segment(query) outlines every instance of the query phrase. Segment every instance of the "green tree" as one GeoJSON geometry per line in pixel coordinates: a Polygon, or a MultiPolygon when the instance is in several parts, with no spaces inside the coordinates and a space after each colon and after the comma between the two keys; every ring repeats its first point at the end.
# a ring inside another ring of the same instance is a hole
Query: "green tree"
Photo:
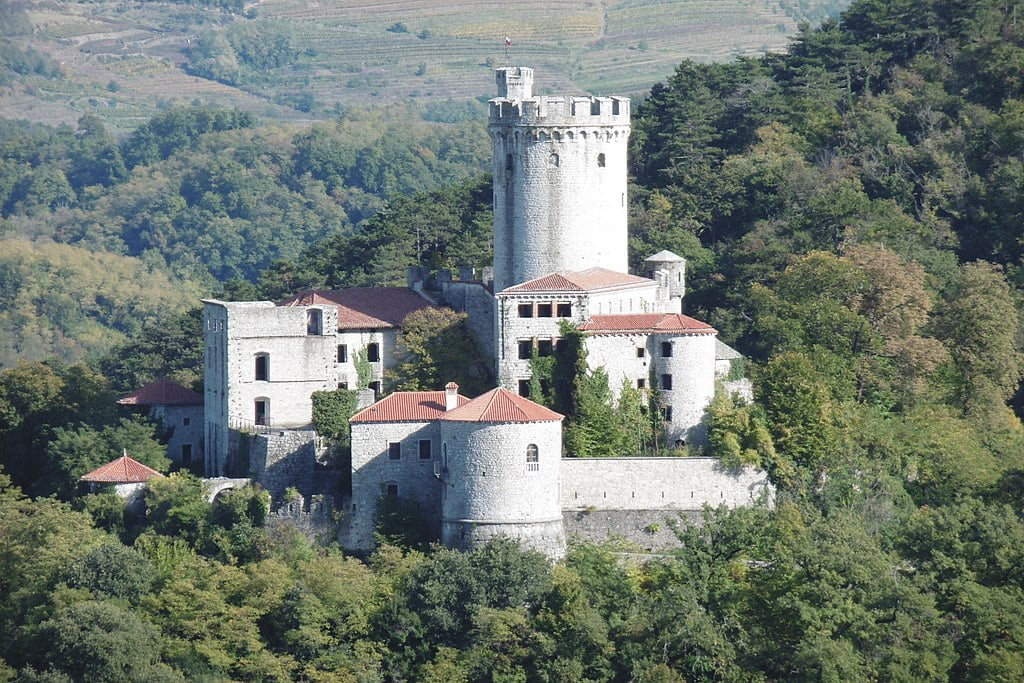
{"type": "Polygon", "coordinates": [[[446,308],[424,308],[407,315],[402,323],[397,342],[397,353],[401,361],[392,371],[390,380],[398,391],[437,390],[452,381],[458,383],[462,391],[472,396],[484,392],[492,383],[489,364],[477,344],[470,329],[467,313],[458,313],[446,308]]]}

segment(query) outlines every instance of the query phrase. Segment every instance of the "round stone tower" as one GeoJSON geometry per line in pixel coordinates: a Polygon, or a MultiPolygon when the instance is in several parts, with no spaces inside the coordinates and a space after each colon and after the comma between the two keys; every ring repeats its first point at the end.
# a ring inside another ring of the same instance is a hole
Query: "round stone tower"
{"type": "Polygon", "coordinates": [[[484,543],[498,535],[516,539],[522,545],[557,559],[565,554],[565,542],[560,502],[561,415],[504,389],[497,388],[460,407],[447,411],[441,422],[442,458],[442,542],[449,547],[468,549],[484,543]]]}
{"type": "Polygon", "coordinates": [[[627,145],[630,129],[630,100],[622,97],[559,96],[533,96],[533,69],[509,66],[495,71],[500,96],[490,101],[489,128],[493,152],[494,218],[494,280],[495,292],[554,271],[577,271],[599,266],[618,272],[627,272],[627,145]]]}

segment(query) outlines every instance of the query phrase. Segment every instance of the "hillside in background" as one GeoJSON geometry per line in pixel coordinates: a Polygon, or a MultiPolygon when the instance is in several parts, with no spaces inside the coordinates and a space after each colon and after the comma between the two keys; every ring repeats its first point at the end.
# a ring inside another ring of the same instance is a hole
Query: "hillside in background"
{"type": "Polygon", "coordinates": [[[464,103],[493,92],[491,67],[505,63],[503,37],[513,38],[509,60],[534,66],[550,91],[640,94],[668,75],[681,60],[718,61],[784,49],[801,21],[818,22],[848,6],[848,0],[568,0],[509,3],[476,1],[380,3],[369,0],[262,0],[251,4],[235,0],[178,0],[162,2],[11,0],[0,17],[0,109],[6,117],[49,123],[72,123],[85,112],[97,115],[114,130],[131,130],[162,106],[193,101],[238,108],[273,119],[320,119],[333,116],[343,107],[414,101],[421,104],[427,119],[472,118],[464,103]]]}

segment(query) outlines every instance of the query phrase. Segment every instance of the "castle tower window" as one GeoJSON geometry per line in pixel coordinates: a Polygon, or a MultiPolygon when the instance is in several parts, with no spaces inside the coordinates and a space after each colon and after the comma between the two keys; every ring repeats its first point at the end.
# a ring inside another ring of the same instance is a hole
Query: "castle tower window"
{"type": "Polygon", "coordinates": [[[558,303],[556,313],[558,317],[563,318],[572,317],[572,307],[571,303],[558,303]]]}
{"type": "Polygon", "coordinates": [[[538,356],[544,357],[551,356],[553,352],[553,344],[551,340],[547,339],[548,340],[538,340],[538,356]]]}
{"type": "Polygon", "coordinates": [[[318,309],[312,309],[307,311],[307,335],[318,335],[322,334],[322,312],[318,309]]]}
{"type": "Polygon", "coordinates": [[[518,381],[518,391],[519,395],[524,397],[528,397],[530,393],[530,386],[531,382],[527,379],[522,379],[518,381]]]}
{"type": "Polygon", "coordinates": [[[192,455],[192,444],[182,444],[181,449],[181,461],[182,465],[188,465],[191,463],[192,455]]]}
{"type": "Polygon", "coordinates": [[[337,387],[338,389],[347,390],[348,390],[348,382],[338,382],[337,387]]]}
{"type": "Polygon", "coordinates": [[[269,354],[265,353],[257,353],[254,358],[254,377],[256,381],[267,381],[269,378],[269,354]]]}
{"type": "Polygon", "coordinates": [[[559,154],[552,152],[549,157],[549,165],[555,167],[559,167],[559,154]]]}
{"type": "Polygon", "coordinates": [[[663,408],[663,417],[665,422],[671,422],[673,417],[672,412],[672,406],[667,406],[663,408]]]}
{"type": "Polygon", "coordinates": [[[399,494],[399,488],[397,483],[391,482],[387,482],[384,487],[384,491],[385,495],[390,496],[397,497],[399,494]]]}
{"type": "Polygon", "coordinates": [[[666,391],[672,389],[672,374],[661,374],[661,389],[666,391]]]}
{"type": "Polygon", "coordinates": [[[337,363],[343,363],[347,362],[348,358],[348,352],[347,345],[343,344],[337,346],[337,363]]]}
{"type": "Polygon", "coordinates": [[[254,402],[254,421],[256,425],[269,425],[269,403],[268,399],[262,398],[257,398],[254,402]]]}
{"type": "Polygon", "coordinates": [[[553,317],[553,307],[551,303],[539,303],[537,306],[537,317],[545,318],[549,318],[553,317]]]}
{"type": "Polygon", "coordinates": [[[534,308],[532,303],[522,303],[518,305],[518,316],[521,318],[530,318],[534,317],[534,308]]]}
{"type": "Polygon", "coordinates": [[[532,340],[518,340],[518,356],[520,360],[530,359],[532,355],[533,344],[532,340]]]}
{"type": "Polygon", "coordinates": [[[378,343],[371,343],[367,345],[367,358],[368,362],[380,362],[380,348],[378,343]]]}
{"type": "Polygon", "coordinates": [[[419,454],[419,459],[424,460],[432,459],[432,442],[428,439],[421,439],[418,444],[419,454]]]}
{"type": "Polygon", "coordinates": [[[401,442],[388,442],[388,460],[401,460],[401,442]]]}
{"type": "Polygon", "coordinates": [[[526,457],[526,468],[528,472],[534,472],[539,471],[539,451],[536,444],[531,444],[527,446],[526,457]]]}
{"type": "Polygon", "coordinates": [[[554,347],[556,352],[561,352],[565,350],[567,346],[567,340],[563,338],[559,338],[554,341],[554,347]]]}
{"type": "Polygon", "coordinates": [[[598,167],[602,167],[602,168],[606,166],[606,158],[604,153],[599,153],[597,159],[597,163],[598,167]]]}
{"type": "Polygon", "coordinates": [[[636,383],[637,389],[644,389],[646,386],[646,382],[644,378],[637,378],[636,383]]]}
{"type": "Polygon", "coordinates": [[[646,354],[646,351],[644,347],[637,347],[636,352],[636,357],[639,358],[644,358],[646,354]]]}
{"type": "Polygon", "coordinates": [[[665,341],[661,343],[661,357],[672,357],[673,351],[672,342],[665,341]]]}
{"type": "Polygon", "coordinates": [[[375,397],[379,396],[381,392],[381,381],[373,381],[369,383],[367,388],[371,389],[374,393],[375,397]]]}

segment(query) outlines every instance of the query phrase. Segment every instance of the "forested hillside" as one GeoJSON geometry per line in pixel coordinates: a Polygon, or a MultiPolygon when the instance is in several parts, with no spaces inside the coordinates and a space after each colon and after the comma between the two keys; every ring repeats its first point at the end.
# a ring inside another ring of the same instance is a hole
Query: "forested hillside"
{"type": "MultiPolygon", "coordinates": [[[[787,54],[713,65],[685,62],[637,108],[633,136],[632,259],[667,247],[689,258],[688,313],[709,320],[748,357],[758,402],[750,407],[721,398],[711,407],[711,451],[728,463],[761,463],[779,490],[774,508],[708,511],[702,528],[680,527],[681,550],[637,564],[604,549],[577,545],[559,566],[501,543],[467,554],[425,547],[400,509],[383,521],[382,538],[392,542],[364,561],[310,545],[294,533],[266,525],[259,492],[245,490],[209,506],[190,477],[176,473],[150,490],[146,519],[132,521],[109,494],[81,496],[69,486],[76,474],[130,442],[145,455],[159,452],[145,426],[102,409],[114,389],[167,372],[186,381],[197,366],[195,314],[143,331],[92,365],[27,364],[0,372],[0,461],[14,481],[0,483],[0,675],[19,680],[246,679],[621,681],[744,680],[1018,681],[1024,679],[1024,437],[1020,421],[1024,94],[1024,3],[1004,0],[857,0],[839,21],[802,33],[787,54]]],[[[317,244],[274,249],[265,262],[240,262],[223,272],[199,258],[206,273],[251,278],[228,286],[235,293],[277,295],[301,285],[393,283],[408,264],[487,260],[488,186],[471,180],[392,204],[352,230],[351,206],[324,188],[315,194],[348,219],[317,244]]],[[[173,192],[189,211],[227,216],[246,202],[212,174],[208,192],[192,162],[216,139],[245,174],[297,163],[301,140],[284,132],[292,153],[262,157],[261,141],[276,133],[241,127],[199,135],[186,151],[138,163],[148,173],[176,178],[173,192]]],[[[68,212],[105,212],[98,234],[129,254],[132,220],[116,223],[112,197],[77,191],[69,154],[56,164],[70,189],[66,205],[14,200],[6,226],[19,234],[82,241],[46,231],[68,212]]],[[[337,165],[307,161],[306,183],[346,188],[352,166],[339,153],[337,165]]],[[[156,239],[141,257],[174,269],[172,242],[156,239]]],[[[14,163],[45,167],[31,157],[14,163]]]]}

